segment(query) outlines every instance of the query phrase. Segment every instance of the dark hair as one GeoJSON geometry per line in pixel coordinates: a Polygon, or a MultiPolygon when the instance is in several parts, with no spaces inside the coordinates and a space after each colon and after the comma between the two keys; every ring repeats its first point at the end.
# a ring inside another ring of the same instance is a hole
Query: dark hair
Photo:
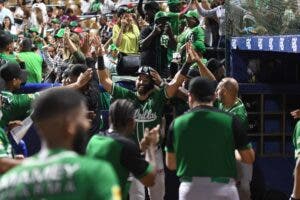
{"type": "Polygon", "coordinates": [[[5,28],[5,24],[4,20],[8,18],[10,22],[9,29],[10,30],[11,30],[12,24],[10,17],[6,16],[5,16],[3,21],[2,24],[3,30],[5,28]]]}
{"type": "Polygon", "coordinates": [[[204,102],[207,103],[213,101],[217,83],[216,81],[209,80],[205,78],[200,77],[196,77],[192,79],[189,84],[189,92],[192,94],[196,101],[200,102],[204,102]]]}
{"type": "Polygon", "coordinates": [[[112,103],[109,109],[109,114],[110,122],[115,129],[118,130],[125,128],[128,124],[128,120],[133,119],[134,117],[135,112],[135,108],[134,104],[130,101],[125,99],[118,99],[112,103]]]}
{"type": "Polygon", "coordinates": [[[21,41],[21,45],[22,47],[21,52],[28,52],[33,50],[33,44],[31,39],[29,38],[25,38],[21,41]]]}
{"type": "Polygon", "coordinates": [[[86,65],[80,64],[73,64],[75,65],[71,65],[71,68],[69,72],[69,77],[70,75],[73,76],[79,77],[80,74],[85,72],[87,69],[86,65]]]}
{"type": "Polygon", "coordinates": [[[32,107],[34,111],[33,110],[32,118],[34,122],[38,122],[56,117],[60,115],[66,115],[70,112],[76,109],[83,103],[85,103],[85,99],[83,95],[76,91],[71,89],[59,88],[54,88],[46,91],[42,93],[41,94],[34,102],[32,107]]]}

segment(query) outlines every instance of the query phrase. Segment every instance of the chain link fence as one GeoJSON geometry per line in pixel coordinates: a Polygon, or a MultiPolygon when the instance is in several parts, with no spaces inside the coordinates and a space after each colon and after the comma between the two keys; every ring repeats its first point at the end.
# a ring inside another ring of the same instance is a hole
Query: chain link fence
{"type": "Polygon", "coordinates": [[[257,35],[279,35],[300,34],[300,0],[230,0],[226,2],[226,9],[227,17],[226,15],[227,35],[230,36],[257,35]]]}

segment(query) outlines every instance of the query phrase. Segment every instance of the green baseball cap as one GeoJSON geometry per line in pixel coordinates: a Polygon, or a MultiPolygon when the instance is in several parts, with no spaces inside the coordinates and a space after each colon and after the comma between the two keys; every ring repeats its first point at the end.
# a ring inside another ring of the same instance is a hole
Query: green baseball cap
{"type": "Polygon", "coordinates": [[[63,28],[59,30],[55,36],[59,38],[62,38],[64,36],[65,30],[64,28],[63,28]]]}
{"type": "Polygon", "coordinates": [[[187,12],[184,16],[188,18],[196,18],[199,22],[199,17],[200,17],[197,11],[198,10],[191,10],[187,12]]]}
{"type": "Polygon", "coordinates": [[[34,32],[38,33],[38,28],[34,27],[31,27],[29,30],[29,32],[34,32]]]}
{"type": "Polygon", "coordinates": [[[160,19],[164,18],[168,20],[170,17],[169,18],[168,13],[161,11],[160,11],[156,13],[154,20],[157,21],[159,19],[160,19]]]}
{"type": "Polygon", "coordinates": [[[77,27],[78,26],[78,22],[76,21],[71,21],[70,24],[71,27],[77,27]]]}
{"type": "Polygon", "coordinates": [[[60,23],[59,19],[55,18],[50,21],[54,24],[59,24],[60,23]]]}
{"type": "Polygon", "coordinates": [[[202,53],[202,54],[206,52],[206,48],[203,42],[201,41],[196,41],[192,43],[192,46],[194,50],[202,53]]]}
{"type": "Polygon", "coordinates": [[[172,4],[178,4],[182,2],[179,0],[168,0],[167,4],[169,5],[172,4]]]}
{"type": "Polygon", "coordinates": [[[110,44],[112,45],[109,45],[108,49],[109,51],[113,51],[117,50],[117,46],[114,44],[110,44]]]}

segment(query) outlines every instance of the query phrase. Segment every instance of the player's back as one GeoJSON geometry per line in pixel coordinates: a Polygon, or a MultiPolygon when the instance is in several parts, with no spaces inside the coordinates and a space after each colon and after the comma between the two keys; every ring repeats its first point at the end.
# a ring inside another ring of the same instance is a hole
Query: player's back
{"type": "Polygon", "coordinates": [[[73,152],[59,149],[59,150],[42,151],[34,157],[25,160],[23,164],[9,171],[0,178],[0,199],[6,200],[11,199],[50,199],[55,200],[66,199],[70,199],[74,200],[78,199],[88,199],[115,200],[120,199],[120,191],[115,173],[111,166],[106,161],[94,160],[80,156],[73,152]]]}

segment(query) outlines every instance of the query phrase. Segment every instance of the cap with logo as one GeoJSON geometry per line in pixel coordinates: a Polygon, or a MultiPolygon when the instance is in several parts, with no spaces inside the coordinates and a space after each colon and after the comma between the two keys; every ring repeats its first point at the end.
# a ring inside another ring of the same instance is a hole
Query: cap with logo
{"type": "Polygon", "coordinates": [[[59,19],[55,18],[51,20],[51,23],[55,24],[59,24],[60,23],[59,19]]]}
{"type": "Polygon", "coordinates": [[[143,66],[139,67],[139,68],[137,72],[137,75],[142,75],[140,74],[146,75],[151,77],[151,76],[150,72],[154,69],[152,67],[148,66],[143,66]]]}
{"type": "Polygon", "coordinates": [[[55,36],[55,37],[62,38],[64,36],[65,30],[64,28],[63,28],[59,30],[55,36]]]}
{"type": "Polygon", "coordinates": [[[38,33],[39,32],[37,27],[31,27],[29,30],[29,32],[33,32],[38,33]]]}
{"type": "Polygon", "coordinates": [[[78,22],[76,21],[71,21],[70,24],[71,27],[77,27],[78,26],[78,22]]]}
{"type": "Polygon", "coordinates": [[[1,66],[0,69],[0,75],[2,79],[6,82],[11,81],[16,78],[19,79],[24,83],[27,81],[27,74],[26,70],[21,69],[20,65],[16,62],[7,62],[1,66]]]}
{"type": "Polygon", "coordinates": [[[114,44],[110,44],[112,45],[109,45],[108,49],[109,51],[113,51],[117,50],[117,46],[114,44]]]}

